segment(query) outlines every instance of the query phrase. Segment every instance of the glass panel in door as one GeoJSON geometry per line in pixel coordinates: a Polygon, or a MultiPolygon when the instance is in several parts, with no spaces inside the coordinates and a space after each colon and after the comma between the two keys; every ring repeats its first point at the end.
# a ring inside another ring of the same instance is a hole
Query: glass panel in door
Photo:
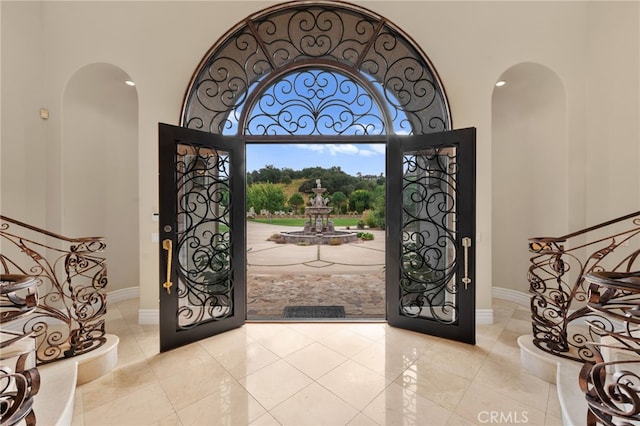
{"type": "Polygon", "coordinates": [[[178,127],[160,124],[160,223],[162,244],[160,252],[161,278],[160,301],[160,342],[162,351],[204,338],[243,324],[246,316],[246,295],[244,245],[244,143],[230,138],[178,127]]]}
{"type": "Polygon", "coordinates": [[[474,268],[472,240],[475,233],[475,128],[425,135],[392,138],[389,147],[389,241],[387,267],[388,321],[392,325],[471,343],[475,343],[475,293],[473,284],[474,268]]]}

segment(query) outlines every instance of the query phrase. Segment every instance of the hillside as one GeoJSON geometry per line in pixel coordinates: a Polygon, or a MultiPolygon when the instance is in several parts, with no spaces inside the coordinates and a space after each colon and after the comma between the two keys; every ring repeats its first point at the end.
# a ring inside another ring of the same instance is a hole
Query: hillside
{"type": "MultiPolygon", "coordinates": [[[[298,189],[302,183],[307,179],[305,178],[299,178],[297,179],[292,179],[289,184],[280,183],[275,185],[282,187],[287,197],[287,201],[293,193],[299,192],[298,189]]],[[[307,201],[309,195],[302,193],[304,199],[307,201]]]]}

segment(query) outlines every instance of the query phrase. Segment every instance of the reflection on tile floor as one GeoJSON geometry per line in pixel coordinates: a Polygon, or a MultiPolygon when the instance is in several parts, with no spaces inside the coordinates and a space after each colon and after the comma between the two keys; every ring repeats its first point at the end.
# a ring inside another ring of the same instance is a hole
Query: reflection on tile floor
{"type": "Polygon", "coordinates": [[[477,326],[478,345],[474,346],[449,341],[391,327],[383,323],[250,323],[238,329],[162,354],[158,354],[158,327],[137,325],[138,303],[137,299],[109,305],[107,331],[120,336],[119,361],[116,369],[99,379],[77,388],[73,425],[427,425],[475,425],[497,424],[561,425],[559,404],[555,387],[522,371],[516,339],[527,325],[521,318],[528,308],[506,301],[494,300],[495,325],[477,326]]]}

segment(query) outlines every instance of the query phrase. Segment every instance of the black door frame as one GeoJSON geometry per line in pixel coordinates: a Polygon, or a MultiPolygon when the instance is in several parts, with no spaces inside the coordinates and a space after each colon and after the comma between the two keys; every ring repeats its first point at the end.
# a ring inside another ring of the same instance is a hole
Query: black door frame
{"type": "Polygon", "coordinates": [[[246,318],[246,268],[245,249],[246,245],[245,214],[245,146],[241,137],[223,136],[182,127],[159,123],[159,232],[161,244],[159,248],[160,306],[160,351],[166,351],[243,325],[246,318]],[[177,233],[178,211],[177,191],[178,185],[177,158],[176,147],[180,142],[194,147],[220,149],[229,153],[229,183],[231,195],[230,209],[231,237],[231,254],[232,314],[222,319],[204,320],[189,327],[180,327],[178,323],[179,301],[177,284],[168,289],[164,287],[164,283],[172,283],[180,278],[177,233]],[[163,191],[163,188],[173,188],[173,191],[163,191]],[[168,265],[169,254],[172,259],[168,265]],[[242,200],[235,203],[234,199],[242,200]]]}
{"type": "Polygon", "coordinates": [[[387,321],[389,325],[472,344],[475,344],[475,250],[474,246],[476,223],[476,151],[475,144],[476,128],[461,129],[422,135],[400,136],[390,136],[387,148],[387,166],[393,168],[387,176],[387,259],[386,263],[387,307],[387,321]],[[437,149],[441,147],[456,147],[456,165],[455,173],[456,189],[455,205],[456,223],[455,237],[456,269],[455,273],[456,305],[460,307],[455,322],[442,322],[422,317],[414,317],[402,313],[400,288],[403,270],[401,263],[403,255],[402,243],[403,239],[403,158],[406,152],[414,152],[429,149],[437,149]]]}
{"type": "MultiPolygon", "coordinates": [[[[167,274],[167,251],[160,245],[160,308],[161,352],[241,326],[246,322],[247,273],[246,266],[246,143],[287,143],[282,136],[225,136],[159,123],[159,130],[160,240],[171,240],[175,244],[175,219],[177,211],[175,194],[165,193],[161,188],[176,188],[176,173],[161,173],[167,170],[175,171],[175,142],[184,141],[201,146],[222,148],[230,152],[232,173],[231,178],[231,191],[237,204],[232,206],[231,221],[242,226],[235,226],[232,247],[234,283],[234,315],[219,321],[209,321],[184,330],[178,329],[176,316],[178,305],[176,292],[165,292],[162,286],[167,274]],[[168,315],[166,309],[173,309],[174,315],[168,315]],[[182,337],[170,336],[178,334],[182,337]]],[[[459,168],[458,186],[473,188],[472,202],[459,204],[464,208],[458,213],[466,218],[458,229],[457,253],[463,253],[462,236],[469,236],[475,240],[475,128],[471,128],[423,135],[407,136],[392,135],[378,136],[326,136],[294,137],[297,143],[332,144],[361,143],[386,143],[385,171],[387,180],[386,226],[386,275],[385,280],[386,320],[389,325],[475,344],[475,284],[469,290],[460,293],[460,301],[464,306],[455,325],[403,316],[399,314],[399,280],[400,276],[402,203],[393,203],[402,192],[403,151],[422,148],[427,140],[430,145],[458,144],[462,136],[473,138],[473,144],[467,144],[460,151],[459,163],[467,166],[459,168]]],[[[468,275],[474,282],[475,274],[475,251],[471,246],[467,268],[468,275]]],[[[171,276],[177,277],[177,254],[173,253],[171,276]]],[[[461,272],[456,274],[459,280],[463,277],[461,272]]]]}

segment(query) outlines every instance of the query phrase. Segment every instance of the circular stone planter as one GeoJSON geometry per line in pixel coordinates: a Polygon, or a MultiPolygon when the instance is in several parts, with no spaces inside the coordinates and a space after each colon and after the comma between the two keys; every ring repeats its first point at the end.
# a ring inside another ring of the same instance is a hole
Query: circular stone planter
{"type": "Polygon", "coordinates": [[[353,232],[341,231],[334,231],[326,233],[320,233],[316,234],[303,231],[293,231],[289,232],[280,232],[284,242],[289,243],[303,245],[321,245],[325,244],[330,245],[340,245],[340,244],[353,242],[358,239],[357,234],[353,232]]]}

